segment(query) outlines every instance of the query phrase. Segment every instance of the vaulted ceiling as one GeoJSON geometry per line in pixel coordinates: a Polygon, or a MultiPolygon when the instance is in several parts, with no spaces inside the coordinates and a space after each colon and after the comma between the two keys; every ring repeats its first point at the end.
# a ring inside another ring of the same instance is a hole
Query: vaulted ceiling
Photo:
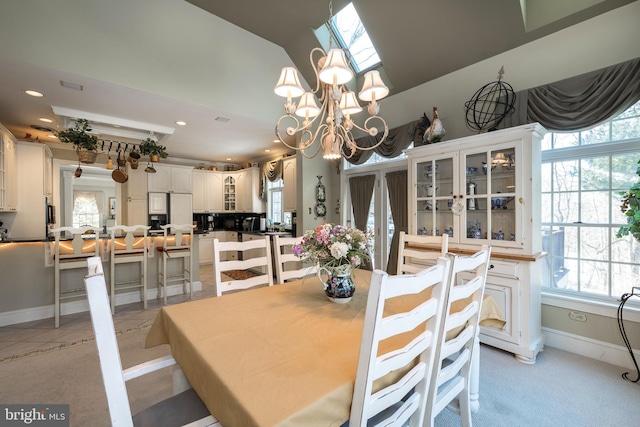
{"type": "MultiPolygon", "coordinates": [[[[141,134],[154,130],[173,158],[204,159],[213,162],[244,162],[266,156],[265,149],[271,149],[270,156],[284,153],[283,144],[272,144],[274,124],[282,112],[282,100],[272,93],[281,67],[294,63],[311,87],[316,82],[308,59],[311,49],[320,45],[313,32],[329,18],[329,0],[250,0],[226,1],[204,0],[113,0],[106,2],[99,0],[22,0],[18,2],[5,2],[0,20],[0,120],[18,138],[32,137],[55,144],[44,127],[64,126],[74,115],[90,118],[103,137],[138,142],[141,134]],[[40,89],[46,96],[37,100],[25,95],[23,89],[40,89]],[[54,119],[52,125],[37,121],[40,117],[54,119]],[[177,119],[187,121],[188,126],[176,126],[177,119]],[[61,82],[83,87],[79,91],[61,82]]],[[[381,58],[384,79],[394,95],[419,85],[629,3],[633,0],[400,0],[352,0],[381,58]]],[[[336,14],[348,0],[334,0],[332,9],[336,14]]]]}

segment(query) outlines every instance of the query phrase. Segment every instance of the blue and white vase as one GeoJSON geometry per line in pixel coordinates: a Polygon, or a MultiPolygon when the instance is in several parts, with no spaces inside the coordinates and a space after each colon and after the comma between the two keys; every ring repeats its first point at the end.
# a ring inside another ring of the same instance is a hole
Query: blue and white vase
{"type": "Polygon", "coordinates": [[[320,266],[318,270],[318,277],[324,286],[325,293],[332,302],[342,304],[350,302],[355,292],[355,285],[351,276],[351,265],[343,265],[336,267],[330,267],[320,266]],[[326,281],[321,276],[322,274],[328,276],[326,281]]]}

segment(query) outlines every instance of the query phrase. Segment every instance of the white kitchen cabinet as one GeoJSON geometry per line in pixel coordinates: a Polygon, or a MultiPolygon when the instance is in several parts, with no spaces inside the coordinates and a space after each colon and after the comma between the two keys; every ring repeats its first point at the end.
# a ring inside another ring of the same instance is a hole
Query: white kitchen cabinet
{"type": "Polygon", "coordinates": [[[213,264],[213,244],[214,236],[213,232],[208,234],[203,234],[199,236],[199,264],[213,264]]]}
{"type": "Polygon", "coordinates": [[[223,173],[222,177],[223,179],[223,212],[237,212],[236,196],[237,198],[237,173],[223,173]]]}
{"type": "Polygon", "coordinates": [[[128,169],[128,181],[122,185],[122,196],[126,202],[122,205],[126,208],[122,210],[123,219],[120,223],[124,225],[140,225],[148,223],[147,212],[147,173],[141,168],[136,169],[128,169]]]}
{"type": "Polygon", "coordinates": [[[13,212],[17,211],[18,207],[18,170],[16,150],[16,143],[11,134],[0,128],[0,211],[13,212]]]}
{"type": "Polygon", "coordinates": [[[148,195],[149,200],[148,201],[148,211],[150,215],[164,215],[168,213],[167,206],[167,193],[161,193],[149,192],[148,195]]]}
{"type": "Polygon", "coordinates": [[[20,196],[17,202],[17,206],[10,229],[10,237],[17,238],[43,239],[47,236],[45,182],[46,160],[51,154],[47,146],[39,143],[18,141],[14,144],[16,165],[15,178],[11,184],[15,186],[20,196]]]}
{"type": "Polygon", "coordinates": [[[297,185],[296,164],[296,160],[295,156],[294,156],[283,159],[283,206],[285,212],[296,212],[297,206],[297,185]]]}
{"type": "Polygon", "coordinates": [[[148,192],[162,192],[169,193],[173,192],[178,193],[192,193],[192,173],[193,169],[191,167],[173,166],[155,164],[156,173],[148,173],[148,192]]]}
{"type": "Polygon", "coordinates": [[[193,213],[202,213],[223,212],[223,194],[222,173],[214,171],[198,170],[194,170],[192,176],[193,202],[193,213]]]}
{"type": "MultiPolygon", "coordinates": [[[[225,236],[225,240],[223,241],[238,241],[238,233],[233,231],[228,231],[224,232],[225,236]]],[[[237,260],[238,256],[237,252],[232,251],[228,251],[224,253],[224,256],[220,259],[225,258],[225,260],[237,260]]]]}
{"type": "Polygon", "coordinates": [[[541,251],[540,200],[540,141],[546,131],[538,124],[532,124],[423,146],[408,150],[409,208],[409,233],[415,234],[439,235],[446,232],[449,236],[449,251],[467,254],[477,251],[483,243],[492,246],[491,266],[487,278],[486,294],[495,298],[507,321],[505,328],[480,327],[481,342],[512,352],[523,362],[534,363],[537,353],[542,350],[544,339],[541,330],[540,268],[544,255],[541,251]]]}
{"type": "Polygon", "coordinates": [[[238,179],[237,188],[239,192],[237,196],[239,199],[239,209],[241,212],[258,213],[264,213],[264,205],[259,194],[259,168],[249,168],[238,172],[238,179]]]}
{"type": "Polygon", "coordinates": [[[146,198],[144,199],[127,199],[126,208],[125,221],[125,225],[145,225],[148,223],[147,208],[147,202],[146,198]]]}

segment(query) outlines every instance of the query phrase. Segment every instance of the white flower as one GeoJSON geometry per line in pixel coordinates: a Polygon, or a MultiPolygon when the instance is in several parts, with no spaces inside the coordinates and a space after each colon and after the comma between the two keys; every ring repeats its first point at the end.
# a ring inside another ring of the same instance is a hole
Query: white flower
{"type": "Polygon", "coordinates": [[[350,248],[348,244],[340,242],[336,242],[331,245],[329,249],[331,254],[334,258],[339,259],[346,256],[350,248]]]}

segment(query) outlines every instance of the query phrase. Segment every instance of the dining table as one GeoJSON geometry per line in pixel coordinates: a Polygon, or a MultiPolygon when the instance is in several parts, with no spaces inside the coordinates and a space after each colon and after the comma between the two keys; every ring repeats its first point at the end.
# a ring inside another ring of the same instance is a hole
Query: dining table
{"type": "MultiPolygon", "coordinates": [[[[355,294],[350,302],[343,304],[331,302],[324,293],[323,286],[315,276],[267,287],[263,287],[162,307],[155,319],[146,337],[145,348],[169,343],[171,352],[190,384],[213,415],[226,427],[240,426],[245,427],[341,426],[349,417],[366,307],[368,290],[372,271],[354,270],[355,294]]],[[[501,312],[490,299],[484,301],[480,321],[500,322],[501,312]]]]}

